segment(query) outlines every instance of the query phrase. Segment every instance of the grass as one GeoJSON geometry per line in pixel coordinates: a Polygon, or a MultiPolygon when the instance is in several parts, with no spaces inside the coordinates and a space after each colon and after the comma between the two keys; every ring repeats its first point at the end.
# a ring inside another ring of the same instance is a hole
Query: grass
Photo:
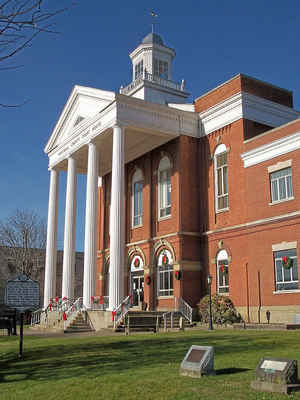
{"type": "MultiPolygon", "coordinates": [[[[114,400],[157,399],[161,400],[224,399],[267,399],[282,399],[284,395],[265,393],[253,391],[250,387],[256,365],[262,356],[300,359],[299,333],[291,331],[270,332],[272,331],[195,331],[161,334],[140,334],[128,336],[84,337],[74,337],[68,336],[60,338],[24,337],[24,360],[18,360],[18,337],[0,337],[0,400],[34,400],[38,399],[49,400],[82,400],[97,399],[114,400]],[[215,349],[215,369],[218,375],[197,379],[179,376],[180,364],[191,344],[212,345],[215,349]]],[[[289,396],[289,399],[300,399],[300,392],[289,396]]]]}

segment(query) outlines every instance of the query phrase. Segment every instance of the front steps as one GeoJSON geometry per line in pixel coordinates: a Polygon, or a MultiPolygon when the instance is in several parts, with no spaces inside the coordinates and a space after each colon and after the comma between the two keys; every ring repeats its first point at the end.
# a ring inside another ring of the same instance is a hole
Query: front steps
{"type": "Polygon", "coordinates": [[[77,333],[94,332],[94,329],[91,328],[90,324],[87,319],[87,314],[84,312],[79,312],[76,316],[64,330],[64,333],[77,333]]]}

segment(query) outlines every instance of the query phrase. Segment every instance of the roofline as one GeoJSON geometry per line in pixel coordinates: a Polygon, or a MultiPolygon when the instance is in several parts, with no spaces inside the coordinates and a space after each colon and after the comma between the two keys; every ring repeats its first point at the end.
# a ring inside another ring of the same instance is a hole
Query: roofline
{"type": "Polygon", "coordinates": [[[279,126],[264,132],[258,135],[243,141],[244,145],[245,144],[249,143],[264,136],[277,131],[295,123],[300,122],[300,118],[298,118],[296,119],[279,126]]]}
{"type": "Polygon", "coordinates": [[[273,88],[278,89],[290,94],[293,94],[293,91],[274,85],[267,82],[242,73],[238,73],[238,74],[228,80],[224,82],[212,89],[200,96],[195,99],[195,101],[196,101],[204,97],[213,92],[219,88],[227,84],[232,81],[238,77],[242,77],[247,78],[266,85],[273,88]]]}

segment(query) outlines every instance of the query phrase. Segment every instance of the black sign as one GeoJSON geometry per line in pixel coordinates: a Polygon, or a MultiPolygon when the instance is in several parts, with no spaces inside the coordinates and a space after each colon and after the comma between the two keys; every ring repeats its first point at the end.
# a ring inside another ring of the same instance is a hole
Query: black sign
{"type": "Polygon", "coordinates": [[[12,280],[8,280],[7,285],[5,291],[5,303],[9,306],[18,309],[19,311],[23,311],[27,309],[33,310],[39,308],[40,304],[40,288],[38,282],[34,281],[25,275],[21,275],[12,280]]]}

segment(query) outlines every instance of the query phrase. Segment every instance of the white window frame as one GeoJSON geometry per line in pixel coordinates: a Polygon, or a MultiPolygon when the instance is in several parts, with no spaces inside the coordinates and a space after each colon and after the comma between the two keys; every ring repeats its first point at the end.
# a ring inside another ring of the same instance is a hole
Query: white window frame
{"type": "Polygon", "coordinates": [[[153,76],[168,80],[169,74],[169,65],[168,61],[159,59],[158,58],[154,58],[153,65],[153,76]]]}
{"type": "Polygon", "coordinates": [[[139,77],[143,75],[143,71],[144,67],[143,59],[141,60],[137,63],[135,65],[135,73],[134,78],[135,80],[139,78],[139,77]]]}
{"type": "Polygon", "coordinates": [[[171,163],[168,157],[166,156],[161,159],[158,170],[158,220],[166,219],[171,217],[171,201],[172,203],[171,194],[172,189],[171,184],[172,171],[171,163]]]}
{"type": "Polygon", "coordinates": [[[297,254],[297,249],[288,249],[286,250],[282,250],[274,252],[274,266],[275,288],[275,292],[292,291],[299,291],[299,284],[297,254]],[[293,266],[287,270],[282,264],[282,259],[285,255],[290,257],[293,261],[293,266]],[[279,274],[279,267],[282,280],[279,280],[278,276],[279,274]],[[297,279],[295,279],[295,275],[297,275],[297,279]],[[295,274],[296,267],[297,269],[295,274]],[[278,269],[277,267],[278,264],[278,269]],[[293,273],[294,270],[294,274],[293,273]]]}
{"type": "Polygon", "coordinates": [[[218,293],[222,295],[230,293],[229,292],[229,268],[228,255],[226,250],[222,250],[218,253],[217,258],[217,285],[218,293]],[[224,265],[227,270],[227,274],[226,272],[222,273],[220,270],[221,265],[224,265]],[[226,276],[227,278],[227,283],[226,280],[226,276]]]}
{"type": "Polygon", "coordinates": [[[141,170],[137,169],[134,174],[132,178],[132,202],[131,200],[132,206],[132,227],[134,228],[142,226],[143,210],[143,175],[141,170]],[[142,186],[141,195],[141,203],[137,214],[135,214],[135,202],[139,200],[140,199],[135,196],[138,192],[135,191],[135,185],[136,185],[139,184],[142,186]]]}
{"type": "Polygon", "coordinates": [[[269,173],[270,184],[271,202],[270,204],[274,204],[283,202],[294,199],[293,191],[292,170],[291,166],[285,168],[283,168],[269,173]],[[280,187],[279,182],[281,181],[285,182],[284,183],[284,190],[285,194],[284,197],[280,198],[280,187]],[[286,174],[282,176],[274,177],[275,176],[282,171],[286,171],[286,174]],[[290,186],[290,193],[288,193],[288,186],[290,186]]]}
{"type": "Polygon", "coordinates": [[[173,296],[174,294],[174,274],[173,259],[171,254],[168,250],[164,249],[159,253],[157,267],[157,296],[160,297],[164,297],[173,296]],[[168,256],[168,264],[164,265],[162,261],[164,255],[168,256]],[[165,283],[167,280],[167,287],[161,288],[163,289],[160,288],[162,280],[165,283]]]}
{"type": "Polygon", "coordinates": [[[228,152],[226,147],[223,143],[216,148],[214,155],[214,163],[215,185],[215,194],[216,212],[220,212],[225,211],[229,209],[229,205],[228,182],[228,162],[227,157],[226,160],[226,164],[222,165],[221,167],[217,167],[217,157],[226,154],[226,157],[228,152]],[[219,199],[221,199],[222,198],[226,198],[227,200],[227,205],[224,207],[219,207],[219,199]],[[221,180],[222,178],[221,186],[221,190],[223,192],[219,194],[219,188],[218,171],[221,170],[221,180]],[[224,177],[226,173],[226,175],[227,191],[224,182],[224,177]],[[225,173],[225,169],[226,167],[226,171],[225,173]]]}

